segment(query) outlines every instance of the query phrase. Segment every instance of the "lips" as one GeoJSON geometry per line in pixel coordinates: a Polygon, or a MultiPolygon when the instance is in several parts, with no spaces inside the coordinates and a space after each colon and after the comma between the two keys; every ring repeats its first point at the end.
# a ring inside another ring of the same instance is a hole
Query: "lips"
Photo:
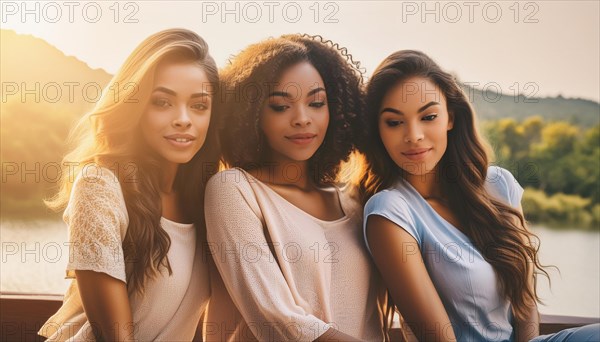
{"type": "Polygon", "coordinates": [[[424,159],[428,152],[432,150],[432,148],[421,148],[417,149],[412,149],[401,153],[403,155],[409,159],[414,160],[419,160],[424,159]]]}
{"type": "Polygon", "coordinates": [[[285,138],[296,144],[303,145],[311,143],[315,138],[318,135],[311,133],[300,133],[298,134],[291,135],[289,136],[285,136],[285,138]]]}
{"type": "Polygon", "coordinates": [[[190,146],[195,139],[197,139],[193,136],[188,134],[171,134],[173,135],[164,136],[165,139],[174,146],[177,147],[185,147],[190,146]]]}

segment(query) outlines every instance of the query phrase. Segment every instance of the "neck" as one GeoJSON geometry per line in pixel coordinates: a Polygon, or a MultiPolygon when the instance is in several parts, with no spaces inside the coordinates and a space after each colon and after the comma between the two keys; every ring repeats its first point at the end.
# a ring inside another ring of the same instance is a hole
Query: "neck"
{"type": "Polygon", "coordinates": [[[262,179],[272,184],[293,186],[303,190],[310,190],[313,186],[315,182],[312,182],[308,173],[308,161],[276,160],[271,159],[271,166],[268,167],[268,175],[262,179]]]}
{"type": "Polygon", "coordinates": [[[160,183],[160,191],[165,194],[169,194],[173,191],[173,187],[179,164],[167,162],[161,166],[162,173],[162,177],[160,183]]]}
{"type": "Polygon", "coordinates": [[[405,178],[415,189],[423,198],[428,199],[433,198],[442,199],[441,184],[439,179],[439,175],[437,175],[436,168],[430,172],[422,175],[413,175],[406,172],[405,174],[405,178]]]}

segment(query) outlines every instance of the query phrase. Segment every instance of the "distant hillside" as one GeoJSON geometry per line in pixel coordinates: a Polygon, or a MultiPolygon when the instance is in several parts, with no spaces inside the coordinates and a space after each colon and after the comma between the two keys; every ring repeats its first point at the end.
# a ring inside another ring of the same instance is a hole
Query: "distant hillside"
{"type": "Polygon", "coordinates": [[[2,47],[0,55],[2,81],[32,82],[61,82],[65,81],[78,82],[85,82],[96,81],[107,82],[112,76],[102,69],[92,69],[84,62],[72,56],[67,56],[61,51],[42,39],[29,35],[22,35],[10,30],[1,29],[0,34],[0,40],[2,47]]]}
{"type": "Polygon", "coordinates": [[[566,121],[584,127],[588,127],[596,125],[600,123],[600,105],[598,102],[576,98],[551,97],[541,98],[527,98],[523,96],[516,97],[505,94],[498,94],[488,89],[484,95],[481,89],[470,88],[464,85],[465,92],[472,95],[472,103],[481,121],[490,120],[495,120],[508,117],[520,120],[532,116],[538,115],[542,117],[547,121],[566,121]]]}
{"type": "MultiPolygon", "coordinates": [[[[2,101],[0,101],[0,155],[3,165],[3,179],[1,195],[1,216],[21,218],[43,215],[46,211],[41,201],[57,183],[51,181],[55,177],[53,168],[45,169],[47,164],[60,162],[65,152],[65,142],[68,132],[75,120],[93,107],[94,103],[86,102],[81,92],[84,85],[94,83],[104,88],[112,76],[101,69],[91,69],[86,63],[64,53],[41,39],[28,35],[21,35],[9,30],[0,30],[0,80],[3,85],[2,101]],[[31,95],[27,95],[24,102],[21,97],[23,82],[28,91],[38,86],[39,102],[31,95]],[[65,83],[74,84],[74,98],[69,98],[69,88],[65,83]],[[9,164],[17,169],[17,173],[5,172],[4,167],[9,164]],[[22,172],[23,168],[35,170],[33,175],[22,172]],[[61,96],[56,95],[56,85],[60,88],[61,96]],[[12,85],[17,88],[9,89],[7,85],[12,85]]],[[[510,117],[521,119],[538,114],[548,121],[563,120],[587,127],[598,124],[600,120],[599,103],[580,99],[550,98],[539,98],[537,103],[525,103],[523,97],[516,98],[503,94],[500,100],[494,103],[486,100],[480,90],[474,89],[473,103],[482,121],[510,117]]],[[[487,93],[487,98],[495,98],[495,94],[487,93]]]]}
{"type": "MultiPolygon", "coordinates": [[[[94,106],[82,96],[82,88],[88,84],[97,84],[103,87],[113,77],[102,69],[92,69],[84,62],[72,56],[66,56],[63,52],[39,38],[28,35],[20,35],[11,30],[0,30],[0,76],[6,90],[14,90],[8,88],[8,83],[16,83],[16,94],[4,94],[8,102],[2,101],[2,105],[14,101],[29,106],[39,104],[50,104],[60,103],[75,110],[88,109],[94,106]],[[24,104],[21,98],[21,91],[25,89],[29,92],[36,89],[36,83],[39,83],[37,93],[40,98],[37,102],[34,95],[26,95],[24,104]],[[69,92],[69,86],[74,90],[74,94],[70,99],[69,92]],[[56,93],[57,88],[61,90],[61,94],[56,93]]],[[[94,94],[90,89],[89,93],[94,94]]]]}
{"type": "Polygon", "coordinates": [[[56,174],[56,168],[48,167],[49,163],[60,162],[65,152],[65,141],[72,124],[86,112],[93,108],[95,101],[86,101],[82,91],[87,84],[90,88],[87,99],[92,99],[98,86],[103,88],[112,76],[101,69],[92,69],[85,63],[72,56],[67,56],[59,50],[41,39],[28,35],[21,35],[9,30],[0,30],[0,76],[3,87],[0,105],[0,156],[3,166],[3,180],[1,196],[2,206],[2,217],[27,217],[46,212],[41,199],[49,194],[48,189],[57,185],[53,180],[56,174]],[[34,170],[26,174],[23,169],[34,170]]]}

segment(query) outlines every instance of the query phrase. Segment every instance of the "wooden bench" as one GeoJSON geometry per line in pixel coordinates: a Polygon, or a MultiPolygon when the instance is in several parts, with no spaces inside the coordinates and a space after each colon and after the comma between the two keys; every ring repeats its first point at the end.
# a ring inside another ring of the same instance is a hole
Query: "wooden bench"
{"type": "MultiPolygon", "coordinates": [[[[38,336],[37,332],[45,321],[58,310],[62,303],[62,295],[11,294],[6,294],[2,293],[0,296],[0,319],[1,323],[0,328],[1,334],[0,341],[22,341],[26,342],[33,341],[45,341],[42,337],[38,336]]],[[[585,325],[600,322],[600,318],[593,318],[547,315],[541,315],[540,334],[546,334],[556,332],[563,329],[585,325]]],[[[397,336],[399,332],[392,329],[391,336],[397,336]]]]}

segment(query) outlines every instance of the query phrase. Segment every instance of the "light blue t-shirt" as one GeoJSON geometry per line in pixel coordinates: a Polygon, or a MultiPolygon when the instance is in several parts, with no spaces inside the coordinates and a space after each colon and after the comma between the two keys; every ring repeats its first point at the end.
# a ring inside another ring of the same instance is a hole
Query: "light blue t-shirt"
{"type": "MultiPolygon", "coordinates": [[[[512,341],[514,337],[512,324],[512,314],[510,302],[501,292],[497,277],[492,267],[472,244],[469,238],[439,215],[408,182],[400,178],[393,186],[374,195],[365,205],[364,226],[366,230],[368,215],[381,215],[401,227],[415,238],[429,275],[445,307],[458,341],[512,341]]],[[[503,168],[490,166],[487,173],[486,189],[494,198],[515,208],[519,208],[523,190],[511,173],[503,168]]]]}

